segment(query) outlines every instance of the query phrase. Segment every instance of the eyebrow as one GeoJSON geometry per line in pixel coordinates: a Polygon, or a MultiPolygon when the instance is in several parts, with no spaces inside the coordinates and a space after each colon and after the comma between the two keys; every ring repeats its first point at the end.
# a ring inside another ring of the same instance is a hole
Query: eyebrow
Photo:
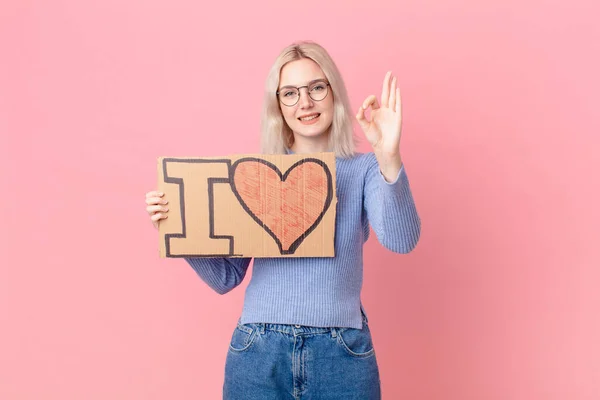
{"type": "Polygon", "coordinates": [[[279,88],[279,90],[281,90],[285,88],[295,88],[303,86],[309,86],[314,83],[321,82],[327,82],[327,79],[325,78],[319,78],[310,81],[305,85],[293,86],[295,85],[286,85],[279,88]]]}

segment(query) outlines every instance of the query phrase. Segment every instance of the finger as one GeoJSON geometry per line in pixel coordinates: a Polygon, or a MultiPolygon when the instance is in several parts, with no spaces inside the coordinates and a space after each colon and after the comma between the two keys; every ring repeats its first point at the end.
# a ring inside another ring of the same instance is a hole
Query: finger
{"type": "Polygon", "coordinates": [[[389,102],[390,90],[389,91],[390,83],[390,79],[392,72],[388,71],[385,76],[383,84],[381,99],[381,103],[383,107],[388,107],[389,102]]]}
{"type": "Polygon", "coordinates": [[[146,203],[147,205],[164,204],[168,204],[168,200],[167,200],[163,198],[155,197],[149,197],[151,198],[146,198],[146,203]]]}
{"type": "Polygon", "coordinates": [[[156,222],[163,219],[167,219],[168,217],[168,215],[160,213],[158,213],[151,216],[151,220],[152,222],[156,222]]]}
{"type": "Polygon", "coordinates": [[[389,107],[390,108],[394,110],[395,110],[396,96],[396,77],[393,77],[391,84],[390,92],[389,107]]]}
{"type": "Polygon", "coordinates": [[[358,111],[356,117],[359,124],[363,130],[367,130],[369,126],[370,122],[366,117],[364,108],[361,106],[358,111]]]}
{"type": "Polygon", "coordinates": [[[164,194],[163,192],[155,191],[151,191],[147,193],[146,194],[146,198],[153,197],[160,197],[164,196],[164,194]]]}
{"type": "Polygon", "coordinates": [[[168,212],[169,208],[158,205],[151,205],[146,208],[147,212],[152,215],[153,214],[157,212],[168,212]]]}
{"type": "Polygon", "coordinates": [[[362,106],[365,111],[370,105],[373,110],[377,109],[381,108],[380,107],[379,103],[375,95],[371,95],[364,101],[362,106]]]}
{"type": "Polygon", "coordinates": [[[396,88],[396,98],[395,111],[401,115],[402,108],[401,107],[401,100],[400,89],[398,88],[396,88]]]}
{"type": "Polygon", "coordinates": [[[361,106],[360,106],[357,113],[356,117],[359,122],[362,121],[366,121],[365,111],[363,107],[361,106]]]}

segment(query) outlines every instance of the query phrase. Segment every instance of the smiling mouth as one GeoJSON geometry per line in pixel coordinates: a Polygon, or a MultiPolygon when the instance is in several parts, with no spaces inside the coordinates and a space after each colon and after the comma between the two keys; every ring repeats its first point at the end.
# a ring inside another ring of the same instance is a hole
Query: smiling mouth
{"type": "Polygon", "coordinates": [[[298,119],[298,120],[303,121],[310,121],[314,119],[315,119],[321,115],[320,113],[319,113],[308,116],[299,118],[298,119]]]}

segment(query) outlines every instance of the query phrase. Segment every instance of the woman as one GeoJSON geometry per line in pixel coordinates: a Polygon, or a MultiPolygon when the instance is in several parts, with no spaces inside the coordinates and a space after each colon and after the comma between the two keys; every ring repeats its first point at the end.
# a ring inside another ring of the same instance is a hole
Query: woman
{"type": "MultiPolygon", "coordinates": [[[[263,152],[270,154],[336,152],[336,184],[338,203],[335,237],[335,258],[255,258],[252,276],[246,291],[242,315],[233,334],[227,358],[223,393],[225,399],[377,399],[381,398],[379,373],[367,319],[360,300],[363,274],[363,244],[369,237],[369,223],[383,245],[394,252],[407,253],[416,245],[420,235],[420,223],[400,154],[401,120],[400,94],[395,77],[389,71],[384,79],[380,103],[374,95],[368,97],[359,108],[356,117],[374,151],[356,155],[349,102],[341,75],[327,52],[320,46],[311,42],[303,42],[286,47],[277,58],[267,78],[262,117],[263,152]],[[365,110],[371,108],[371,119],[366,118],[365,110]]],[[[186,260],[203,280],[218,293],[224,294],[242,282],[250,262],[250,258],[190,258],[186,260]]],[[[168,215],[167,201],[161,193],[149,192],[146,196],[147,210],[155,226],[168,215]]]]}

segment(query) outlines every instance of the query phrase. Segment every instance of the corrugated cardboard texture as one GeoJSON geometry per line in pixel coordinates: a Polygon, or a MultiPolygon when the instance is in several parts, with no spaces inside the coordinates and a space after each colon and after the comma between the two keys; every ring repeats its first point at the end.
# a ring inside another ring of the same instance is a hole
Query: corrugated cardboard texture
{"type": "Polygon", "coordinates": [[[158,188],[169,202],[168,218],[160,221],[160,257],[333,257],[336,203],[335,153],[319,153],[308,155],[240,155],[217,158],[184,158],[162,157],[158,158],[158,188]]]}

